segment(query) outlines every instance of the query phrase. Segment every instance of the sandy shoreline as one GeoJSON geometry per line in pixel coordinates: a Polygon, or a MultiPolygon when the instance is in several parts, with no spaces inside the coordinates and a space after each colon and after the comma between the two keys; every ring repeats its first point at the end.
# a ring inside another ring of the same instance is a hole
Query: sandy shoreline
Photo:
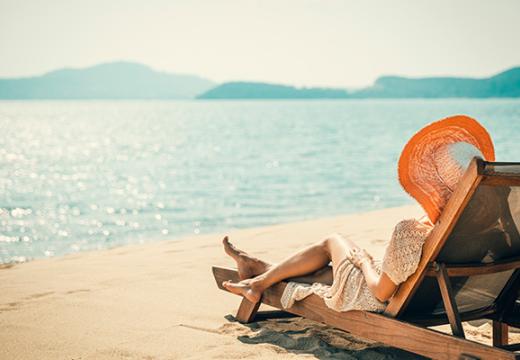
{"type": "MultiPolygon", "coordinates": [[[[240,298],[218,290],[211,275],[211,264],[231,266],[232,262],[223,253],[220,241],[224,234],[211,234],[170,241],[120,247],[111,250],[81,253],[57,258],[38,260],[0,270],[0,359],[100,359],[253,358],[290,358],[303,355],[312,358],[388,358],[407,355],[378,344],[371,344],[342,332],[309,321],[298,319],[271,320],[246,326],[228,320],[225,315],[234,314],[240,298]]],[[[394,225],[402,219],[421,215],[418,206],[406,206],[365,213],[258,228],[233,231],[228,234],[238,246],[262,258],[276,262],[292,251],[320,239],[333,232],[340,232],[353,238],[377,258],[381,257],[394,225]]],[[[470,337],[489,342],[490,328],[485,324],[478,328],[468,326],[470,337]]]]}

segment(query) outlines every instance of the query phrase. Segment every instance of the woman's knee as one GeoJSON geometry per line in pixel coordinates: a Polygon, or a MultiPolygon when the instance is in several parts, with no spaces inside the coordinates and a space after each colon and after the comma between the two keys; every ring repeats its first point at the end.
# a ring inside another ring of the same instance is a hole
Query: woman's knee
{"type": "Polygon", "coordinates": [[[329,258],[331,258],[333,250],[334,249],[338,248],[338,247],[343,240],[341,235],[338,233],[333,233],[328,236],[323,240],[319,243],[320,245],[323,249],[329,256],[329,258]]]}
{"type": "Polygon", "coordinates": [[[346,257],[350,247],[349,241],[342,235],[338,233],[334,233],[326,238],[326,243],[328,255],[330,260],[332,261],[333,267],[337,268],[340,264],[346,257]]]}

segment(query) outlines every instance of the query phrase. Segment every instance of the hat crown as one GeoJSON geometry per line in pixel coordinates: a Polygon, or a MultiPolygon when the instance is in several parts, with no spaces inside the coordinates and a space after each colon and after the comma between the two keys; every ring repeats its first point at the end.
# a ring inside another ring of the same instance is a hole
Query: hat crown
{"type": "Polygon", "coordinates": [[[455,115],[432,123],[419,130],[406,144],[401,154],[398,165],[399,180],[405,191],[415,198],[424,209],[431,221],[435,223],[472,159],[476,156],[492,162],[495,158],[493,143],[486,129],[474,119],[464,115],[455,115]]]}
{"type": "MultiPolygon", "coordinates": [[[[474,145],[467,142],[462,141],[454,143],[447,144],[438,148],[433,155],[433,159],[436,170],[437,170],[438,178],[431,181],[440,181],[439,186],[443,186],[447,187],[450,193],[452,192],[466,170],[471,160],[475,157],[483,158],[482,153],[474,145]]],[[[448,198],[444,198],[450,195],[448,194],[443,194],[444,201],[447,202],[448,198]]]]}

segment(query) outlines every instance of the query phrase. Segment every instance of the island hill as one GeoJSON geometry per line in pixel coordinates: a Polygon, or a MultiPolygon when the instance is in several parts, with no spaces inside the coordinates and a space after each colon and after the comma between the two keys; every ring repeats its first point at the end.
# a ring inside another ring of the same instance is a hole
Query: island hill
{"type": "Polygon", "coordinates": [[[318,98],[339,99],[350,97],[346,89],[321,88],[297,88],[292,86],[255,82],[229,82],[217,86],[198,96],[199,99],[307,99],[318,98]]]}
{"type": "Polygon", "coordinates": [[[129,62],[114,62],[97,65],[82,69],[71,69],[67,68],[58,70],[39,76],[23,78],[0,79],[0,99],[191,99],[215,86],[214,82],[194,75],[174,74],[156,71],[145,65],[129,62]]]}
{"type": "Polygon", "coordinates": [[[520,97],[520,66],[487,78],[478,79],[474,78],[440,77],[420,78],[410,78],[394,76],[386,76],[378,78],[373,86],[362,89],[348,91],[344,89],[318,88],[298,88],[290,86],[272,84],[248,82],[231,82],[222,84],[198,96],[199,99],[299,99],[322,98],[334,99],[343,98],[480,98],[503,97],[520,97]]]}
{"type": "Polygon", "coordinates": [[[395,76],[382,76],[370,87],[354,90],[331,88],[305,87],[301,88],[285,85],[254,82],[230,82],[219,84],[195,75],[175,74],[157,71],[145,65],[129,62],[113,62],[82,69],[61,69],[39,76],[32,77],[0,79],[0,99],[223,99],[349,99],[372,98],[473,98],[508,97],[520,97],[520,67],[513,68],[488,78],[468,78],[446,77],[410,78],[395,76]]]}

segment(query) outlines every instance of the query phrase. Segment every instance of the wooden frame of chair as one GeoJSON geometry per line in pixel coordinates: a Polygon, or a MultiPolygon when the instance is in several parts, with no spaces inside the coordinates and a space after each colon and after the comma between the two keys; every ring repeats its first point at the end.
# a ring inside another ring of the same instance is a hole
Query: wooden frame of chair
{"type": "MultiPolygon", "coordinates": [[[[380,314],[362,311],[337,312],[327,307],[319,296],[312,295],[303,300],[296,302],[287,312],[329,325],[336,328],[364,338],[379,342],[434,359],[501,359],[518,360],[520,357],[507,348],[494,347],[447,334],[431,329],[396,319],[380,314]]],[[[262,296],[261,303],[283,310],[280,300],[287,283],[281,282],[267,289],[262,296]]],[[[253,304],[243,297],[235,319],[245,324],[253,321],[258,310],[259,303],[253,304]]],[[[217,284],[220,289],[227,291],[222,285],[225,280],[239,281],[237,270],[214,266],[213,273],[217,284]]]]}
{"type": "MultiPolygon", "coordinates": [[[[520,344],[508,345],[508,322],[507,315],[514,305],[520,284],[520,257],[487,264],[446,264],[435,262],[436,258],[479,184],[496,185],[520,185],[520,176],[504,176],[485,169],[486,165],[501,164],[505,163],[487,163],[476,157],[471,163],[431,233],[425,241],[423,252],[417,271],[400,286],[390,301],[384,314],[380,314],[362,311],[337,312],[328,308],[320,297],[312,295],[301,301],[296,302],[287,312],[324,323],[359,336],[435,359],[520,359],[520,355],[512,351],[520,349],[520,344]],[[460,314],[455,303],[449,277],[496,273],[516,269],[492,308],[460,314]],[[399,319],[414,293],[425,276],[434,276],[438,282],[447,317],[443,319],[426,318],[411,322],[399,319]],[[493,321],[493,347],[465,339],[462,321],[487,317],[493,321]],[[430,325],[449,322],[453,336],[425,327],[430,325]]],[[[282,310],[280,299],[287,282],[281,282],[266,290],[260,302],[282,310]]],[[[243,298],[236,317],[239,321],[247,323],[253,320],[259,308],[260,303],[254,304],[243,298]]],[[[236,270],[220,267],[213,267],[213,273],[219,288],[223,290],[222,282],[227,280],[238,281],[238,275],[236,270]]],[[[511,165],[520,166],[520,163],[507,163],[511,165]]]]}

